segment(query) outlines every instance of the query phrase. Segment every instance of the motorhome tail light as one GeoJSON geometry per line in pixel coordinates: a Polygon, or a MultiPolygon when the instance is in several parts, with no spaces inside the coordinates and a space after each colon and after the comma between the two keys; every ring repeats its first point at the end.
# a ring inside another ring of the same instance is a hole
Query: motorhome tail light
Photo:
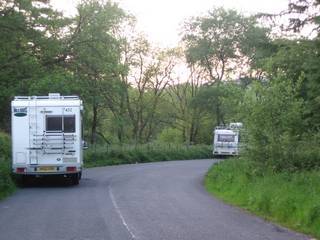
{"type": "Polygon", "coordinates": [[[26,168],[20,167],[22,168],[16,168],[16,173],[25,173],[26,172],[26,168]]]}
{"type": "Polygon", "coordinates": [[[66,168],[67,172],[76,172],[77,170],[77,168],[75,167],[68,167],[66,168]]]}

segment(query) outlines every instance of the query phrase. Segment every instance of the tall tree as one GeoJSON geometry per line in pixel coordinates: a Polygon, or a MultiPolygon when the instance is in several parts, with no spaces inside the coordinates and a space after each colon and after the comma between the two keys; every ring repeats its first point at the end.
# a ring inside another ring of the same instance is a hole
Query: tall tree
{"type": "Polygon", "coordinates": [[[78,7],[78,14],[74,20],[74,26],[72,40],[72,52],[70,57],[72,62],[72,67],[79,85],[79,91],[90,107],[91,111],[91,135],[90,139],[91,143],[95,143],[97,139],[99,121],[105,108],[113,109],[114,103],[115,95],[118,90],[120,72],[124,69],[121,64],[120,40],[116,38],[116,34],[122,22],[126,20],[127,16],[123,10],[118,5],[114,3],[95,0],[88,0],[81,3],[78,7]]]}
{"type": "MultiPolygon", "coordinates": [[[[185,24],[183,40],[186,46],[186,56],[188,64],[195,64],[205,70],[204,78],[213,83],[219,85],[222,80],[230,78],[234,78],[241,75],[243,69],[248,69],[255,58],[257,53],[257,41],[266,40],[267,31],[257,26],[256,20],[251,17],[245,17],[233,10],[226,10],[222,8],[217,8],[210,11],[204,16],[193,18],[185,24]]],[[[216,109],[217,124],[222,123],[223,119],[220,110],[219,98],[217,98],[216,109]]]]}
{"type": "Polygon", "coordinates": [[[57,73],[56,68],[59,64],[64,62],[65,56],[63,53],[63,32],[69,23],[68,19],[62,16],[62,14],[52,9],[48,3],[50,1],[22,0],[0,0],[0,90],[0,104],[1,117],[0,122],[1,128],[9,128],[8,124],[9,110],[10,112],[9,103],[10,99],[15,95],[32,94],[37,94],[39,89],[35,90],[30,86],[41,85],[43,78],[54,72],[57,73]]]}
{"type": "Polygon", "coordinates": [[[193,100],[197,97],[199,91],[205,82],[202,78],[202,69],[198,68],[194,66],[190,66],[188,70],[189,70],[189,74],[186,79],[181,80],[177,79],[172,80],[167,90],[171,100],[171,103],[174,108],[173,118],[175,119],[173,126],[180,130],[182,137],[183,142],[189,144],[196,143],[199,130],[204,113],[198,106],[192,104],[193,100]]]}
{"type": "Polygon", "coordinates": [[[285,81],[289,81],[294,84],[301,84],[300,91],[300,96],[305,100],[304,112],[305,116],[304,116],[310,130],[317,130],[320,126],[320,115],[318,112],[320,105],[319,97],[320,93],[319,87],[320,77],[320,72],[319,67],[320,57],[319,53],[320,43],[318,39],[312,40],[307,40],[305,39],[297,40],[279,39],[273,42],[274,48],[273,54],[265,60],[264,70],[268,73],[268,78],[272,80],[272,79],[280,77],[285,77],[285,81]]]}
{"type": "Polygon", "coordinates": [[[129,86],[131,84],[132,88],[127,88],[126,101],[129,116],[133,129],[133,137],[136,143],[149,141],[151,137],[155,134],[155,130],[158,126],[157,121],[157,109],[165,89],[172,78],[173,70],[176,65],[175,58],[175,50],[166,50],[152,49],[148,42],[143,38],[139,37],[133,41],[130,55],[127,55],[131,69],[127,77],[126,82],[129,86]]]}

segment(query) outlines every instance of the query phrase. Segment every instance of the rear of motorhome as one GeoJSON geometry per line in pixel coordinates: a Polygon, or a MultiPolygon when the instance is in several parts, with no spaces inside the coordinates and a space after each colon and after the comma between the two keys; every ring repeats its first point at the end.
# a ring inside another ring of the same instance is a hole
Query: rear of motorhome
{"type": "Polygon", "coordinates": [[[231,123],[227,126],[217,126],[214,132],[213,151],[213,155],[218,156],[232,156],[239,155],[240,147],[240,130],[242,127],[242,123],[231,123]]]}
{"type": "Polygon", "coordinates": [[[11,104],[12,110],[12,170],[14,174],[22,176],[28,176],[61,175],[70,178],[74,184],[78,184],[81,177],[83,162],[82,118],[83,105],[81,99],[77,96],[62,96],[59,94],[50,94],[47,96],[19,96],[15,97],[11,104]]]}

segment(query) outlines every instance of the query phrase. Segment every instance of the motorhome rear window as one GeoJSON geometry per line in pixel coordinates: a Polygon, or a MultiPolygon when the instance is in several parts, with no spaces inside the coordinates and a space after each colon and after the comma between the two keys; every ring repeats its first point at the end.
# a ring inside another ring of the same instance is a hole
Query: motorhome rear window
{"type": "Polygon", "coordinates": [[[225,134],[219,134],[218,137],[218,141],[221,142],[234,142],[235,140],[235,135],[225,134]]]}
{"type": "Polygon", "coordinates": [[[71,116],[64,116],[64,132],[69,133],[74,133],[75,131],[75,116],[73,115],[71,116]]]}
{"type": "Polygon", "coordinates": [[[48,116],[47,114],[46,119],[46,131],[59,131],[67,133],[74,133],[75,131],[75,117],[74,115],[66,116],[56,116],[58,115],[52,116],[48,116]]]}
{"type": "Polygon", "coordinates": [[[62,116],[47,116],[46,119],[46,131],[62,131],[62,116]]]}

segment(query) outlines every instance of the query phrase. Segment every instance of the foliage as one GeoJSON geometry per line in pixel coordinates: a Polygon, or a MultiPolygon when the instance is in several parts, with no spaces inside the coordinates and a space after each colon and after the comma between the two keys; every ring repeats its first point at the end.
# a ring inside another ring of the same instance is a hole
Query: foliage
{"type": "Polygon", "coordinates": [[[282,13],[282,15],[286,14],[290,14],[291,18],[290,16],[289,22],[285,28],[287,31],[300,32],[304,29],[307,28],[312,29],[312,31],[315,31],[319,33],[320,27],[320,17],[319,13],[320,5],[320,1],[318,0],[292,0],[288,5],[288,9],[282,13]]]}
{"type": "Polygon", "coordinates": [[[102,115],[100,112],[107,107],[112,108],[114,102],[121,88],[119,77],[123,67],[120,62],[121,53],[120,52],[120,41],[115,35],[120,27],[127,17],[126,13],[114,3],[97,1],[83,1],[78,6],[78,15],[73,19],[74,25],[72,40],[72,50],[70,54],[71,61],[70,66],[75,75],[75,79],[78,86],[79,94],[83,97],[86,102],[87,106],[91,108],[92,116],[90,120],[91,124],[91,134],[90,139],[91,143],[96,142],[98,128],[102,115]]]}
{"type": "Polygon", "coordinates": [[[10,159],[11,153],[11,140],[9,136],[5,133],[0,131],[0,158],[6,159],[10,159]]]}
{"type": "Polygon", "coordinates": [[[7,196],[15,190],[15,186],[12,180],[10,173],[11,172],[10,163],[7,159],[0,157],[0,200],[7,196]]]}
{"type": "MultiPolygon", "coordinates": [[[[253,59],[257,52],[258,46],[268,42],[267,34],[267,30],[257,26],[256,21],[253,17],[245,17],[234,10],[226,10],[222,8],[216,8],[209,11],[207,15],[199,17],[191,18],[185,25],[184,35],[183,39],[186,46],[186,57],[188,63],[195,63],[202,67],[206,72],[207,79],[211,81],[219,82],[224,79],[229,78],[234,72],[234,65],[243,66],[249,63],[246,58],[253,59]]],[[[243,71],[239,66],[238,71],[243,71]]]]}
{"type": "MultiPolygon", "coordinates": [[[[241,117],[239,109],[243,99],[244,91],[239,85],[231,82],[225,82],[227,83],[215,84],[207,86],[203,86],[200,90],[198,94],[192,101],[192,106],[201,108],[205,112],[210,114],[210,116],[214,117],[216,113],[217,103],[220,102],[221,123],[225,124],[229,122],[241,121],[241,117]]],[[[218,122],[215,122],[215,126],[219,124],[218,122]]]]}
{"type": "Polygon", "coordinates": [[[162,161],[176,160],[189,159],[193,159],[210,158],[212,154],[211,150],[211,146],[203,145],[199,145],[189,146],[172,144],[154,143],[153,144],[137,145],[126,145],[110,146],[106,145],[96,146],[92,146],[92,148],[86,152],[85,159],[85,166],[88,167],[105,166],[110,165],[125,164],[140,163],[162,161]]]}
{"type": "Polygon", "coordinates": [[[204,16],[192,18],[185,24],[183,40],[186,47],[186,59],[188,64],[194,65],[203,70],[202,78],[212,83],[216,83],[215,94],[214,105],[216,121],[216,125],[224,124],[224,118],[222,110],[221,95],[222,91],[218,88],[222,80],[234,78],[234,75],[244,76],[253,74],[248,69],[249,66],[256,67],[257,63],[265,54],[264,48],[268,45],[269,40],[267,36],[267,30],[258,26],[254,17],[245,17],[234,10],[226,10],[222,8],[217,8],[210,11],[204,16]]]}
{"type": "Polygon", "coordinates": [[[295,173],[285,172],[275,174],[269,171],[258,171],[252,167],[252,163],[243,159],[234,159],[225,161],[213,166],[208,173],[205,180],[206,187],[209,192],[229,203],[237,205],[257,214],[297,230],[320,237],[320,190],[319,185],[320,177],[320,173],[319,169],[307,172],[303,171],[295,173]]]}
{"type": "Polygon", "coordinates": [[[259,18],[264,25],[269,25],[272,30],[272,34],[274,38],[299,39],[305,39],[319,38],[320,24],[320,0],[289,0],[287,6],[287,8],[275,14],[273,13],[258,13],[255,17],[259,18]]]}
{"type": "Polygon", "coordinates": [[[247,154],[248,158],[254,160],[263,167],[270,167],[277,171],[287,169],[295,170],[300,169],[311,169],[316,166],[320,166],[320,157],[318,149],[320,145],[318,137],[319,133],[320,120],[318,112],[319,102],[318,96],[319,92],[317,87],[319,83],[318,53],[315,50],[319,48],[318,40],[308,40],[294,41],[281,39],[273,42],[273,53],[264,60],[265,63],[263,67],[267,73],[269,80],[262,83],[256,83],[250,86],[246,94],[242,112],[246,111],[244,117],[248,135],[247,154]]]}
{"type": "Polygon", "coordinates": [[[179,144],[183,143],[183,139],[182,139],[180,131],[178,129],[174,128],[170,127],[172,128],[166,128],[162,130],[162,132],[158,135],[158,139],[156,139],[160,142],[174,144],[179,144]]]}
{"type": "Polygon", "coordinates": [[[320,81],[320,73],[319,66],[320,56],[318,53],[318,49],[320,49],[320,44],[319,40],[302,40],[296,41],[281,39],[274,41],[274,53],[269,57],[265,59],[264,69],[268,74],[270,78],[275,78],[279,75],[283,76],[287,79],[289,79],[294,82],[302,81],[299,96],[303,98],[306,103],[304,107],[304,117],[309,129],[317,130],[320,126],[320,115],[317,110],[320,106],[319,96],[320,92],[319,88],[317,87],[320,81]]]}
{"type": "MultiPolygon", "coordinates": [[[[159,49],[153,46],[142,36],[134,30],[134,18],[120,8],[118,4],[108,1],[95,0],[81,1],[77,8],[77,14],[73,17],[66,17],[51,8],[47,3],[37,4],[38,1],[28,0],[24,1],[2,1],[0,27],[4,34],[0,36],[1,47],[0,54],[0,102],[0,110],[3,114],[1,128],[9,131],[8,121],[9,117],[9,101],[15,95],[45,95],[49,92],[59,92],[63,94],[79,94],[85,101],[85,136],[90,138],[90,142],[119,143],[145,143],[160,138],[165,129],[175,128],[176,140],[182,138],[182,142],[188,144],[209,143],[213,126],[221,121],[214,121],[213,117],[224,120],[219,113],[212,114],[208,109],[193,103],[200,90],[206,88],[203,68],[198,64],[191,62],[185,77],[177,74],[181,65],[186,65],[182,48],[172,49],[159,49]]],[[[210,16],[214,19],[206,19],[207,23],[218,21],[222,21],[225,28],[219,29],[229,32],[218,44],[229,38],[237,38],[236,34],[244,30],[248,43],[243,42],[243,54],[252,57],[250,46],[256,46],[254,41],[265,42],[254,25],[246,26],[242,25],[237,29],[229,24],[238,22],[254,24],[254,20],[238,15],[232,16],[234,12],[221,9],[210,16]],[[225,15],[229,17],[224,21],[219,18],[225,15]]],[[[209,96],[212,101],[205,103],[217,109],[222,105],[222,116],[226,110],[229,120],[234,111],[228,94],[221,93],[222,97],[209,96]]],[[[208,25],[203,31],[212,31],[208,25]]],[[[189,37],[194,33],[185,32],[189,37]]],[[[224,92],[229,88],[222,88],[224,92]]],[[[238,41],[235,46],[240,46],[238,41]]]]}
{"type": "Polygon", "coordinates": [[[303,134],[308,134],[304,129],[303,110],[304,103],[302,99],[298,97],[299,85],[291,82],[280,79],[275,79],[265,84],[257,83],[247,92],[243,105],[244,123],[246,127],[247,137],[246,155],[250,160],[254,161],[262,168],[271,168],[276,171],[290,169],[295,170],[297,163],[304,160],[301,154],[298,154],[300,144],[304,141],[303,134]]]}
{"type": "Polygon", "coordinates": [[[41,4],[36,4],[37,1],[27,0],[23,1],[15,0],[6,1],[0,0],[0,29],[1,33],[0,38],[0,100],[0,109],[2,116],[0,122],[2,129],[9,129],[8,120],[10,115],[8,106],[11,97],[15,95],[34,94],[28,90],[31,85],[41,82],[42,77],[51,72],[53,65],[58,65],[65,60],[64,45],[60,39],[63,30],[69,22],[67,18],[65,18],[59,13],[50,8],[48,4],[42,1],[41,4]]]}
{"type": "MultiPolygon", "coordinates": [[[[169,84],[172,79],[173,70],[176,64],[176,56],[177,54],[175,50],[159,51],[152,49],[147,41],[142,38],[134,42],[136,48],[131,56],[131,60],[133,65],[128,77],[132,77],[133,81],[132,86],[134,88],[127,92],[126,99],[128,113],[130,121],[132,125],[132,137],[135,143],[142,143],[150,141],[153,136],[159,131],[159,125],[157,122],[161,121],[162,115],[159,111],[161,104],[164,100],[164,95],[169,84]]],[[[127,84],[129,79],[126,79],[127,84]]]]}
{"type": "Polygon", "coordinates": [[[168,87],[167,92],[168,96],[170,96],[170,102],[173,108],[171,113],[173,120],[173,125],[179,132],[183,142],[187,144],[192,144],[198,142],[198,133],[201,128],[201,124],[204,117],[204,111],[196,105],[192,106],[192,102],[197,96],[202,86],[201,76],[195,71],[191,70],[191,76],[186,82],[182,83],[177,83],[173,84],[168,87]]]}
{"type": "Polygon", "coordinates": [[[0,200],[8,195],[14,191],[15,187],[10,175],[11,171],[10,165],[10,161],[9,161],[11,154],[10,137],[6,134],[2,132],[0,132],[0,200]]]}

